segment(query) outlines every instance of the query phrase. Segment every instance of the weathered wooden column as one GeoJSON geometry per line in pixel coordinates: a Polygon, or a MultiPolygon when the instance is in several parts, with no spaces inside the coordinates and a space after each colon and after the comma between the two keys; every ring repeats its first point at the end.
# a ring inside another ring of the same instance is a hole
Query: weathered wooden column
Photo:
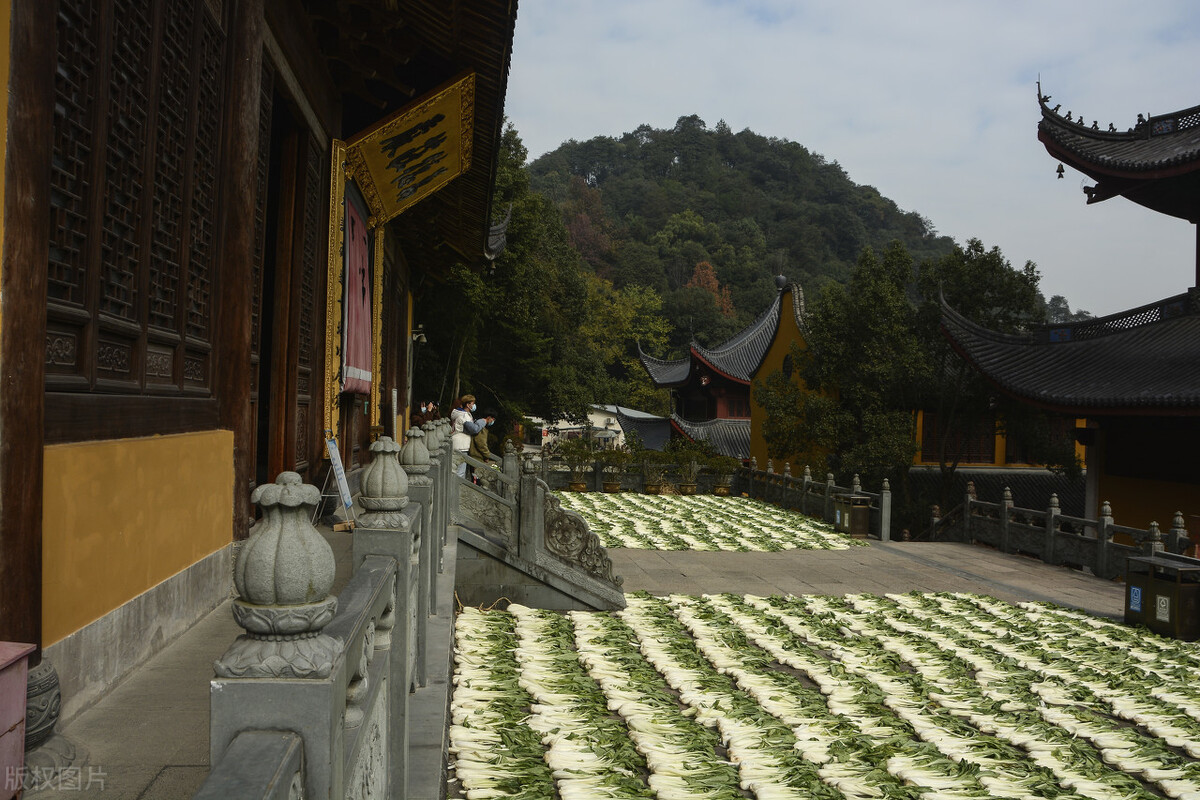
{"type": "Polygon", "coordinates": [[[250,398],[251,370],[250,366],[252,299],[248,279],[256,250],[256,187],[258,170],[264,18],[263,0],[240,0],[235,4],[234,23],[229,46],[238,66],[230,70],[229,94],[225,109],[226,140],[237,145],[224,147],[220,163],[222,187],[219,217],[221,251],[216,261],[218,298],[213,299],[217,316],[214,326],[213,379],[214,396],[221,399],[218,408],[220,425],[234,432],[232,539],[245,540],[251,516],[245,502],[246,492],[253,479],[254,466],[250,461],[252,426],[250,398]]]}
{"type": "Polygon", "coordinates": [[[51,169],[55,128],[56,34],[56,3],[8,3],[9,41],[3,211],[3,249],[0,267],[0,382],[0,588],[0,640],[38,646],[29,657],[26,687],[25,766],[43,776],[84,762],[87,753],[54,730],[62,707],[58,674],[50,661],[42,657],[43,569],[42,537],[47,291],[49,252],[52,236],[51,169]]]}

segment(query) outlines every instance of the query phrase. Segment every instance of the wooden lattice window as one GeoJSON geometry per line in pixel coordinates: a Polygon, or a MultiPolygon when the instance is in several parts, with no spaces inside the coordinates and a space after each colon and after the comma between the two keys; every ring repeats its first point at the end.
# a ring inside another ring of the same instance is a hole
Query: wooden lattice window
{"type": "MultiPolygon", "coordinates": [[[[958,430],[950,431],[946,455],[951,461],[958,454],[960,464],[993,464],[995,460],[995,425],[992,419],[982,421],[971,430],[966,431],[958,430]]],[[[921,460],[927,463],[938,463],[941,445],[937,413],[926,411],[923,415],[921,451],[921,460]]]]}
{"type": "Polygon", "coordinates": [[[214,13],[222,5],[205,0],[173,0],[169,4],[137,0],[58,0],[55,89],[46,349],[47,423],[50,438],[94,438],[95,432],[79,437],[71,433],[73,406],[50,402],[57,396],[87,394],[111,399],[117,411],[122,397],[211,397],[212,314],[219,149],[226,38],[221,21],[214,13]]]}

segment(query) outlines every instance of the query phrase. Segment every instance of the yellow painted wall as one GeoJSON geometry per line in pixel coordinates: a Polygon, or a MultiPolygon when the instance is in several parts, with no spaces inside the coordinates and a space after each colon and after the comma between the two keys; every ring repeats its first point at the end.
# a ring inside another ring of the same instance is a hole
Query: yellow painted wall
{"type": "Polygon", "coordinates": [[[1164,532],[1172,527],[1172,520],[1176,511],[1183,511],[1186,528],[1194,535],[1200,528],[1200,488],[1194,484],[1169,482],[1117,476],[1101,472],[1098,483],[1098,499],[1100,503],[1107,501],[1111,504],[1115,524],[1144,529],[1155,520],[1164,532]]]}
{"type": "Polygon", "coordinates": [[[233,507],[233,432],[221,430],[178,435],[46,446],[44,461],[43,561],[43,646],[49,646],[232,542],[233,507]]]}
{"type": "MultiPolygon", "coordinates": [[[[775,335],[757,371],[752,377],[752,381],[763,381],[771,374],[780,370],[793,342],[798,342],[802,348],[806,348],[806,342],[795,318],[791,286],[783,290],[781,313],[775,335]]],[[[750,406],[751,420],[751,430],[750,453],[757,461],[759,469],[765,469],[767,465],[767,446],[762,430],[767,413],[755,397],[752,385],[750,406]]],[[[802,473],[804,464],[792,463],[792,473],[797,476],[802,473]]],[[[783,472],[783,460],[779,460],[773,465],[777,472],[783,472]]],[[[795,376],[795,381],[804,389],[804,382],[795,376]]],[[[800,365],[795,365],[795,375],[799,370],[800,365]]]]}

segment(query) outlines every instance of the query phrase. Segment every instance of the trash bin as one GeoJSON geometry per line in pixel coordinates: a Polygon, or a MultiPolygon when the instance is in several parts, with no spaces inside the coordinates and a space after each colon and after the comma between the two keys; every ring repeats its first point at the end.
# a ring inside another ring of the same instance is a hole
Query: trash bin
{"type": "Polygon", "coordinates": [[[1153,556],[1127,558],[1125,620],[1129,624],[1141,624],[1155,633],[1186,641],[1193,641],[1200,638],[1200,560],[1161,552],[1153,556]]]}
{"type": "Polygon", "coordinates": [[[836,494],[833,499],[834,522],[835,530],[848,534],[856,538],[867,538],[869,534],[870,520],[870,499],[869,495],[853,494],[836,494]]]}

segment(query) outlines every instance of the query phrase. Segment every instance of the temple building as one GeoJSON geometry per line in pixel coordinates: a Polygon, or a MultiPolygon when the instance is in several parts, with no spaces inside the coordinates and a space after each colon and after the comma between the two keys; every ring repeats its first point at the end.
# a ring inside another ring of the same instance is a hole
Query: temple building
{"type": "MultiPolygon", "coordinates": [[[[1069,325],[1048,326],[1020,335],[1002,335],[974,325],[950,308],[943,307],[942,328],[954,347],[1001,391],[1040,408],[1087,418],[1087,427],[1076,434],[1087,449],[1086,517],[1097,518],[1101,502],[1110,501],[1119,524],[1145,528],[1152,520],[1168,528],[1176,511],[1182,511],[1189,530],[1200,529],[1200,465],[1194,455],[1200,447],[1200,294],[1195,286],[1186,292],[1124,312],[1069,325]]],[[[1038,89],[1042,116],[1037,135],[1052,156],[1096,182],[1085,190],[1089,204],[1121,196],[1146,207],[1196,224],[1200,219],[1200,106],[1144,119],[1122,133],[1062,116],[1048,104],[1038,89]]]]}
{"type": "Polygon", "coordinates": [[[516,0],[12,0],[4,5],[4,138],[0,428],[0,639],[37,644],[30,681],[47,691],[31,698],[30,745],[49,738],[59,709],[70,717],[229,596],[233,548],[255,525],[249,492],[287,469],[320,486],[336,457],[351,474],[364,462],[372,435],[403,433],[409,398],[414,297],[457,263],[484,266],[504,242],[492,201],[516,11],[516,0]]]}
{"type": "Polygon", "coordinates": [[[762,408],[755,406],[752,396],[752,384],[756,376],[765,377],[764,368],[776,369],[785,357],[791,342],[802,336],[803,294],[799,286],[780,276],[775,279],[779,292],[774,302],[751,324],[717,347],[707,348],[693,341],[686,357],[670,360],[655,358],[639,350],[641,361],[656,387],[669,389],[672,396],[671,435],[711,442],[716,452],[745,460],[755,455],[765,467],[766,446],[761,433],[762,408]]]}

